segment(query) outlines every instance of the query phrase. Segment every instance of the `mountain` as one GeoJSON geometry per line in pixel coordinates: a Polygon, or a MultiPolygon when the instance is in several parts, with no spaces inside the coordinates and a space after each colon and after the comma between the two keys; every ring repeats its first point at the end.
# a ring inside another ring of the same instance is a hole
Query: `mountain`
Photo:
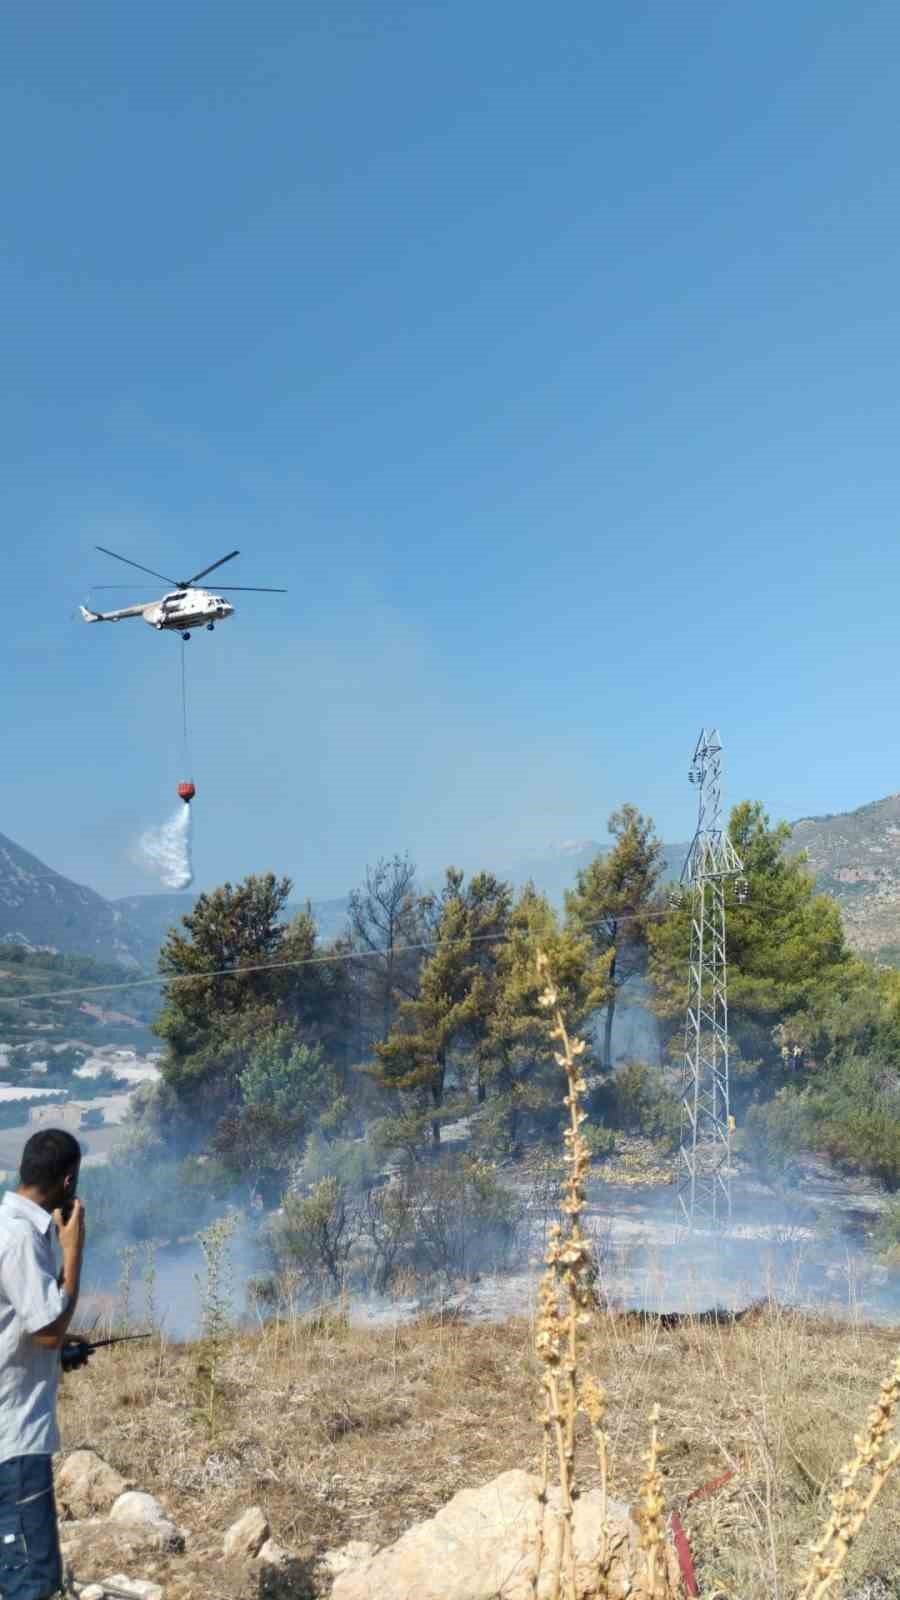
{"type": "Polygon", "coordinates": [[[833,896],[840,905],[849,942],[857,949],[894,962],[900,958],[900,794],[894,794],[848,813],[822,815],[798,820],[792,827],[791,851],[805,850],[818,889],[833,896]]]}
{"type": "MultiPolygon", "coordinates": [[[[194,894],[139,894],[111,901],[57,873],[13,841],[0,834],[0,943],[17,943],[26,948],[75,953],[152,970],[165,935],[195,903],[194,894]]],[[[790,851],[805,850],[818,889],[835,897],[841,908],[850,944],[857,949],[900,964],[900,792],[847,813],[806,817],[793,824],[790,851]]],[[[561,909],[566,889],[574,886],[577,872],[609,847],[591,839],[565,842],[519,858],[496,870],[518,889],[529,879],[561,909]]],[[[321,941],[326,944],[343,932],[347,911],[346,896],[311,903],[321,941]]],[[[664,845],[664,880],[678,879],[689,845],[664,845]]],[[[289,916],[306,908],[299,900],[286,907],[289,916]]]]}
{"type": "Polygon", "coordinates": [[[41,948],[66,953],[76,953],[104,960],[112,960],[129,967],[146,966],[153,958],[153,949],[121,910],[89,888],[76,884],[58,873],[10,839],[0,834],[0,943],[18,944],[27,949],[41,948]]]}

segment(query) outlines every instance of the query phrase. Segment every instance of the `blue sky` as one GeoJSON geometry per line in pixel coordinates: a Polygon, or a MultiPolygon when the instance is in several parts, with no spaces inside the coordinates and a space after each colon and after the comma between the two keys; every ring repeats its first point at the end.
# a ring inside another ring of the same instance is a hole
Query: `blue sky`
{"type": "MultiPolygon", "coordinates": [[[[900,11],[891,3],[607,4],[243,0],[80,3],[6,7],[0,20],[0,129],[3,153],[3,553],[0,642],[6,757],[0,777],[0,829],[65,873],[111,894],[154,890],[132,862],[135,835],[170,811],[181,760],[177,641],[136,622],[90,629],[72,617],[94,583],[128,581],[95,542],[176,575],[239,545],[231,582],[287,585],[287,596],[240,596],[235,619],[189,644],[197,873],[202,887],[268,868],[291,873],[299,895],[343,894],[378,856],[407,848],[424,870],[504,864],[551,841],[603,836],[609,810],[632,799],[673,839],[690,835],[694,801],[686,770],[700,724],[718,722],[726,745],[726,800],[760,797],[779,818],[849,808],[900,788],[896,747],[900,370],[900,11]]],[[[132,598],[151,599],[159,587],[137,575],[132,598]]]]}

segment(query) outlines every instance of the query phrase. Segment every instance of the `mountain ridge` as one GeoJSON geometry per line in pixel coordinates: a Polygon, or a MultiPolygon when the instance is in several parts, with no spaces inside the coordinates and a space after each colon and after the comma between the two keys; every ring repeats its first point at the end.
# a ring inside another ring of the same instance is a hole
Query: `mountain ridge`
{"type": "MultiPolygon", "coordinates": [[[[154,967],[158,950],[169,928],[191,909],[197,896],[190,893],[138,894],[107,900],[88,887],[74,883],[0,833],[0,942],[114,960],[126,967],[154,967]]],[[[900,962],[900,790],[850,811],[803,817],[791,824],[790,854],[804,849],[817,889],[833,896],[840,906],[850,944],[861,952],[900,962]]],[[[544,852],[519,856],[498,873],[519,890],[529,880],[561,908],[566,890],[574,886],[577,872],[612,846],[590,838],[546,846],[544,852]]],[[[311,902],[321,939],[326,943],[342,932],[348,905],[346,895],[311,902]]],[[[664,844],[664,882],[678,878],[689,847],[687,843],[664,844]]],[[[307,901],[291,901],[288,914],[304,910],[307,901]]]]}

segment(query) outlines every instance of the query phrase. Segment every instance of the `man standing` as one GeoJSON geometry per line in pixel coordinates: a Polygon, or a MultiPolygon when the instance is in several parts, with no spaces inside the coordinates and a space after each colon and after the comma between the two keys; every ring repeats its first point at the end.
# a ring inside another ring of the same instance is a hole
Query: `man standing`
{"type": "Polygon", "coordinates": [[[52,1476],[52,1455],[59,1447],[56,1407],[61,1348],[77,1304],[85,1235],[83,1205],[75,1197],[82,1149],[67,1131],[50,1128],[34,1133],[23,1148],[18,1190],[6,1193],[0,1206],[0,1595],[5,1600],[49,1600],[62,1586],[63,1578],[52,1476]],[[57,1274],[52,1230],[54,1223],[62,1255],[62,1269],[57,1274]]]}

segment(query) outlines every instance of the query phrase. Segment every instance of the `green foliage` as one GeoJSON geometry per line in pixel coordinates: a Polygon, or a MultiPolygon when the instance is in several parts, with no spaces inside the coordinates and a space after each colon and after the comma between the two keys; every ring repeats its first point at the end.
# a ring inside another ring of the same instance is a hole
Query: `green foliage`
{"type": "Polygon", "coordinates": [[[604,1082],[591,1100],[590,1109],[595,1116],[599,1113],[611,1127],[657,1140],[668,1148],[675,1148],[678,1142],[680,1126],[680,1110],[679,1101],[665,1076],[659,1069],[641,1061],[630,1061],[619,1068],[612,1077],[604,1082]]]}
{"type": "Polygon", "coordinates": [[[333,1175],[318,1180],[307,1195],[292,1194],[285,1197],[282,1215],[274,1219],[269,1226],[268,1241],[277,1269],[294,1271],[307,1289],[319,1290],[326,1287],[333,1293],[339,1292],[343,1285],[354,1240],[347,1187],[333,1175]]]}
{"type": "MultiPolygon", "coordinates": [[[[847,948],[837,905],[816,893],[803,856],[785,856],[790,831],[784,823],[772,828],[760,803],[743,802],[732,810],[728,832],[743,863],[750,896],[745,904],[728,904],[729,1022],[738,1054],[755,1064],[753,1072],[738,1075],[743,1097],[772,1093],[782,1085],[784,1070],[783,1046],[796,1034],[801,1044],[813,1035],[816,1021],[830,1006],[839,1010],[866,980],[863,967],[847,948]]],[[[689,898],[681,908],[656,923],[649,933],[653,1006],[672,1047],[677,1045],[684,1012],[685,984],[689,958],[692,909],[689,898]]]]}
{"type": "Polygon", "coordinates": [[[808,1147],[812,1126],[808,1094],[782,1088],[768,1103],[751,1106],[734,1139],[734,1152],[747,1161],[764,1180],[772,1185],[782,1183],[790,1176],[799,1154],[808,1147]]]}
{"type": "MultiPolygon", "coordinates": [[[[430,1110],[432,1143],[439,1144],[441,1117],[451,1067],[462,1087],[470,1064],[478,1059],[478,1049],[490,1028],[497,971],[497,954],[508,924],[512,890],[488,873],[476,874],[465,887],[463,873],[450,868],[441,895],[423,897],[422,918],[431,927],[434,950],[422,967],[418,996],[401,1003],[387,1039],[376,1045],[373,1075],[382,1087],[402,1097],[417,1111],[430,1110]]],[[[480,1079],[476,1088],[480,1099],[485,1091],[480,1079]]]]}
{"type": "Polygon", "coordinates": [[[894,1070],[873,1059],[852,1056],[834,1065],[809,1094],[812,1139],[816,1148],[824,1151],[841,1164],[871,1174],[892,1191],[900,1186],[900,1080],[894,1070]]]}
{"type": "Polygon", "coordinates": [[[607,828],[615,843],[609,854],[599,855],[577,875],[575,890],[566,894],[566,917],[574,930],[587,936],[597,954],[605,954],[609,958],[601,1000],[605,1011],[602,1065],[607,1071],[612,1068],[611,1045],[614,1015],[618,999],[646,973],[649,915],[660,908],[659,881],[662,871],[662,846],[655,835],[652,820],[643,816],[633,805],[625,805],[610,816],[607,828]]]}
{"type": "Polygon", "coordinates": [[[894,1199],[885,1207],[873,1232],[871,1240],[872,1247],[877,1254],[887,1259],[895,1266],[900,1260],[900,1199],[894,1199]]]}
{"type": "Polygon", "coordinates": [[[335,1003],[343,981],[341,964],[316,963],[316,929],[310,913],[303,913],[286,925],[279,919],[291,890],[291,880],[251,876],[235,887],[229,884],[198,898],[190,914],[182,919],[185,931],[171,930],[159,960],[166,977],[163,1008],[154,1030],[168,1044],[162,1075],[184,1117],[182,1125],[169,1131],[185,1134],[187,1125],[200,1137],[219,1116],[242,1103],[241,1079],[259,1045],[260,1037],[284,1027],[292,1029],[292,1043],[333,1044],[335,1025],[335,1003]],[[260,969],[231,975],[205,976],[245,967],[260,969]]]}
{"type": "Polygon", "coordinates": [[[10,1128],[24,1126],[28,1124],[31,1107],[33,1102],[27,1098],[4,1101],[0,1102],[0,1128],[10,1128]]]}
{"type": "Polygon", "coordinates": [[[380,1168],[380,1163],[371,1144],[365,1140],[336,1139],[330,1142],[314,1131],[307,1141],[299,1173],[299,1181],[305,1185],[314,1185],[325,1177],[333,1176],[351,1192],[364,1192],[376,1181],[380,1168]]]}
{"type": "Polygon", "coordinates": [[[197,1280],[201,1290],[201,1338],[197,1347],[195,1371],[197,1410],[195,1414],[205,1427],[211,1439],[215,1436],[221,1405],[227,1394],[222,1378],[222,1346],[231,1328],[233,1309],[233,1275],[230,1247],[235,1228],[235,1217],[228,1215],[217,1218],[197,1235],[204,1257],[204,1277],[197,1280]]]}
{"type": "Polygon", "coordinates": [[[597,1123],[586,1123],[582,1129],[582,1135],[593,1161],[599,1162],[609,1158],[615,1153],[616,1145],[616,1135],[613,1129],[597,1123]]]}

